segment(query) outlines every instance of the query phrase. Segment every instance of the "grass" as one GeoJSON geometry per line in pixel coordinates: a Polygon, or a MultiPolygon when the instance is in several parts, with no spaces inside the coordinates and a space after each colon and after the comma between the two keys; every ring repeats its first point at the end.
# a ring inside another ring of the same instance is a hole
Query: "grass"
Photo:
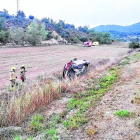
{"type": "Polygon", "coordinates": [[[33,119],[30,125],[30,128],[34,131],[41,131],[43,129],[43,125],[40,123],[43,122],[44,119],[43,116],[39,115],[35,115],[34,117],[33,115],[33,119]]]}
{"type": "Polygon", "coordinates": [[[106,76],[98,80],[98,86],[99,88],[95,90],[91,88],[87,91],[85,93],[79,92],[76,96],[75,94],[74,98],[69,101],[67,109],[68,109],[68,111],[75,109],[78,109],[77,113],[74,115],[68,118],[67,120],[63,121],[63,123],[64,127],[70,130],[72,130],[76,129],[80,126],[81,126],[87,122],[88,122],[88,120],[85,115],[85,113],[90,107],[98,105],[97,104],[97,103],[101,98],[104,94],[104,93],[110,89],[112,85],[119,77],[120,73],[120,69],[116,68],[114,68],[109,70],[106,76]]]}
{"type": "Polygon", "coordinates": [[[58,136],[58,133],[56,129],[54,128],[50,128],[52,129],[47,130],[45,134],[45,138],[50,138],[52,140],[57,140],[55,139],[59,140],[57,134],[58,136]]]}
{"type": "MultiPolygon", "coordinates": [[[[20,136],[17,136],[13,139],[16,140],[21,140],[20,136]]],[[[31,137],[27,138],[27,140],[34,140],[32,139],[34,138],[31,137]]]]}
{"type": "Polygon", "coordinates": [[[125,110],[120,110],[118,111],[117,111],[113,114],[121,117],[129,117],[130,113],[129,111],[125,110]]]}

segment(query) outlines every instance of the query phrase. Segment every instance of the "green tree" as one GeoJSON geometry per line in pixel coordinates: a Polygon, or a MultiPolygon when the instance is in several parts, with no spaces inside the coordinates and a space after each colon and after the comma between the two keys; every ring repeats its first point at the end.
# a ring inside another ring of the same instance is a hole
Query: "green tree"
{"type": "Polygon", "coordinates": [[[5,20],[7,20],[3,17],[0,17],[0,30],[5,30],[5,20]]]}
{"type": "Polygon", "coordinates": [[[41,26],[41,30],[42,40],[47,40],[49,38],[47,37],[49,33],[48,32],[47,30],[46,32],[45,25],[46,24],[42,24],[41,26]]]}
{"type": "Polygon", "coordinates": [[[24,39],[26,38],[25,35],[24,29],[20,27],[17,28],[13,26],[13,28],[12,26],[9,30],[10,36],[10,40],[14,46],[14,44],[17,44],[24,45],[23,41],[28,39],[24,39]]]}
{"type": "Polygon", "coordinates": [[[10,32],[1,30],[0,33],[0,42],[4,44],[6,44],[8,42],[9,38],[9,33],[10,32]]]}
{"type": "Polygon", "coordinates": [[[33,21],[27,28],[27,33],[28,41],[33,45],[35,45],[41,41],[41,34],[39,26],[36,21],[33,21]]]}

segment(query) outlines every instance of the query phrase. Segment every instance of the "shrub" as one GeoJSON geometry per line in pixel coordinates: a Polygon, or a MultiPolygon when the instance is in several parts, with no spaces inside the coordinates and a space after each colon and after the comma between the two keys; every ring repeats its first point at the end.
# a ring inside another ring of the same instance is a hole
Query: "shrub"
{"type": "Polygon", "coordinates": [[[34,21],[27,27],[27,31],[28,41],[33,45],[35,45],[41,41],[41,35],[40,31],[39,26],[36,21],[34,21]]]}
{"type": "Polygon", "coordinates": [[[5,30],[5,18],[4,17],[0,17],[0,30],[5,30]]]}
{"type": "Polygon", "coordinates": [[[134,41],[133,40],[130,44],[129,42],[129,48],[130,48],[133,49],[131,48],[135,49],[140,47],[140,44],[138,42],[134,41]]]}
{"type": "Polygon", "coordinates": [[[71,40],[73,43],[77,43],[78,41],[77,37],[73,38],[71,38],[71,40]]]}
{"type": "Polygon", "coordinates": [[[6,44],[8,42],[9,36],[9,32],[7,31],[2,31],[4,30],[0,31],[0,42],[4,44],[6,44]]]}
{"type": "Polygon", "coordinates": [[[129,116],[130,114],[130,112],[126,110],[120,110],[118,111],[117,111],[113,114],[121,117],[129,116]]]}
{"type": "Polygon", "coordinates": [[[80,41],[85,42],[89,40],[85,37],[80,37],[79,40],[82,40],[80,41]]]}
{"type": "Polygon", "coordinates": [[[10,41],[14,44],[14,43],[19,44],[23,44],[23,40],[27,40],[26,36],[25,38],[25,33],[23,28],[19,27],[18,28],[14,27],[11,27],[9,30],[10,37],[10,41]]]}
{"type": "Polygon", "coordinates": [[[46,32],[45,25],[46,24],[42,24],[41,26],[41,30],[42,40],[47,40],[48,36],[47,38],[48,32],[47,30],[46,32]]]}

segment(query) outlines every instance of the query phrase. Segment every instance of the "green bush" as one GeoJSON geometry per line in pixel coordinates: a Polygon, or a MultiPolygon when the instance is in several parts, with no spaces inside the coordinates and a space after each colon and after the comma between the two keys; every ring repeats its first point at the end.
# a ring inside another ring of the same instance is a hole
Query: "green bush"
{"type": "Polygon", "coordinates": [[[71,40],[73,43],[77,43],[78,42],[78,38],[76,36],[75,38],[71,38],[71,40]]]}
{"type": "Polygon", "coordinates": [[[48,39],[47,34],[48,36],[48,31],[46,31],[45,26],[45,24],[42,24],[41,26],[41,30],[42,40],[47,40],[48,39]]]}
{"type": "Polygon", "coordinates": [[[7,20],[3,17],[0,17],[0,30],[5,30],[5,20],[7,20]]]}
{"type": "Polygon", "coordinates": [[[9,37],[9,33],[10,32],[1,30],[0,33],[0,42],[4,44],[6,44],[8,41],[9,37]]]}
{"type": "Polygon", "coordinates": [[[85,37],[80,37],[79,40],[82,40],[80,41],[85,42],[89,40],[85,37]]]}
{"type": "Polygon", "coordinates": [[[129,48],[133,49],[140,48],[140,44],[138,42],[134,41],[133,40],[130,44],[129,42],[129,48]]]}
{"type": "Polygon", "coordinates": [[[33,45],[35,45],[41,41],[41,34],[39,26],[37,22],[35,21],[34,21],[27,27],[27,31],[28,41],[33,45]]]}
{"type": "Polygon", "coordinates": [[[117,111],[113,114],[121,117],[129,116],[130,114],[130,112],[126,110],[120,110],[118,111],[117,111]]]}
{"type": "Polygon", "coordinates": [[[27,41],[27,39],[25,35],[24,29],[20,27],[16,28],[17,27],[11,27],[9,30],[10,36],[10,40],[14,45],[14,43],[18,44],[22,44],[24,38],[25,41],[26,39],[27,41]]]}

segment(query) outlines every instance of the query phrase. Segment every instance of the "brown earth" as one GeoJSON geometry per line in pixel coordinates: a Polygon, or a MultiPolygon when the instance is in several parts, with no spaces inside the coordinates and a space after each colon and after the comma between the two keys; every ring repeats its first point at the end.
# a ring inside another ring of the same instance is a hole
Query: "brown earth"
{"type": "Polygon", "coordinates": [[[14,65],[17,69],[18,83],[20,80],[20,76],[19,69],[21,64],[25,64],[25,65],[27,69],[27,81],[29,81],[37,78],[38,76],[43,75],[48,75],[53,74],[59,71],[62,73],[63,67],[65,64],[75,57],[79,59],[85,59],[89,61],[93,64],[94,64],[100,60],[108,58],[110,59],[114,59],[119,55],[125,54],[129,49],[128,48],[128,44],[126,43],[122,43],[124,44],[107,45],[88,47],[70,45],[66,45],[58,46],[60,45],[55,46],[39,47],[33,47],[13,48],[0,48],[0,70],[1,68],[0,75],[0,89],[10,84],[9,77],[10,68],[14,65]]]}

